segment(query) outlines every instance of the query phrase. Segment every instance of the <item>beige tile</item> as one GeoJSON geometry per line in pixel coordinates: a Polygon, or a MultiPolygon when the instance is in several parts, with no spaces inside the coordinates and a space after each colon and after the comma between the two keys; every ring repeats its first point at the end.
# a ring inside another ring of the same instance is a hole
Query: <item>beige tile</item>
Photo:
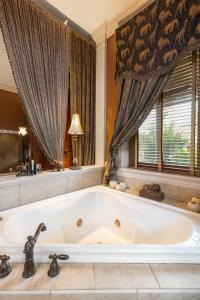
{"type": "Polygon", "coordinates": [[[11,186],[7,185],[9,186],[0,187],[0,211],[1,211],[12,208],[19,206],[19,185],[15,185],[11,186]]]}
{"type": "Polygon", "coordinates": [[[103,177],[102,171],[97,171],[99,172],[93,172],[84,174],[83,177],[83,187],[86,188],[91,187],[93,186],[102,184],[102,175],[103,177]]]}
{"type": "Polygon", "coordinates": [[[153,182],[147,181],[145,181],[137,179],[127,177],[122,181],[125,181],[127,183],[128,189],[134,193],[135,194],[139,195],[139,191],[142,189],[145,184],[153,184],[153,182]]]}
{"type": "Polygon", "coordinates": [[[7,291],[4,292],[0,291],[0,300],[18,300],[17,295],[15,292],[11,292],[7,291]]]}
{"type": "Polygon", "coordinates": [[[21,291],[26,290],[32,278],[26,279],[22,278],[23,266],[23,264],[13,264],[12,269],[12,271],[10,275],[2,279],[0,279],[0,291],[9,291],[16,290],[21,291]]]}
{"type": "Polygon", "coordinates": [[[179,187],[177,186],[166,184],[161,184],[161,189],[164,193],[165,194],[165,198],[172,200],[178,201],[179,187]]]}
{"type": "Polygon", "coordinates": [[[138,300],[199,300],[200,298],[200,290],[196,290],[190,289],[191,290],[179,289],[175,289],[177,290],[171,289],[173,290],[168,289],[164,290],[160,289],[161,290],[138,290],[138,300]]]}
{"type": "Polygon", "coordinates": [[[68,176],[60,176],[50,179],[47,180],[47,198],[49,198],[63,194],[67,193],[67,185],[68,187],[67,180],[68,176]]]}
{"type": "Polygon", "coordinates": [[[0,300],[50,300],[50,291],[47,292],[39,291],[38,292],[34,291],[29,292],[25,291],[9,291],[1,292],[0,290],[0,300]]]}
{"type": "MultiPolygon", "coordinates": [[[[79,174],[78,176],[76,173],[73,175],[68,177],[68,192],[71,192],[79,190],[83,188],[83,176],[79,174]]],[[[76,172],[75,170],[74,172],[76,172]]]]}
{"type": "Polygon", "coordinates": [[[51,289],[57,290],[56,289],[60,290],[63,289],[93,289],[94,287],[94,278],[93,265],[91,264],[64,264],[63,263],[61,272],[57,278],[57,282],[56,280],[51,289]]]}
{"type": "Polygon", "coordinates": [[[20,184],[20,205],[23,205],[38,201],[45,199],[46,199],[46,181],[43,179],[40,180],[42,181],[37,181],[26,183],[20,184]]]}
{"type": "Polygon", "coordinates": [[[37,272],[28,287],[28,290],[42,290],[55,289],[55,290],[59,289],[63,290],[64,289],[90,289],[94,288],[94,282],[93,265],[87,264],[67,264],[63,263],[65,264],[61,264],[61,270],[60,274],[56,277],[52,278],[48,277],[47,272],[50,264],[40,264],[37,272]]]}
{"type": "Polygon", "coordinates": [[[152,272],[147,264],[95,264],[95,287],[98,289],[114,289],[112,288],[121,289],[127,289],[133,288],[133,289],[142,287],[147,288],[157,288],[158,285],[152,272]]]}
{"type": "Polygon", "coordinates": [[[166,199],[162,202],[165,204],[166,204],[180,208],[188,210],[187,207],[187,206],[186,202],[180,201],[178,201],[166,199]]]}
{"type": "Polygon", "coordinates": [[[193,189],[182,187],[180,187],[179,190],[179,194],[178,198],[181,202],[182,201],[188,202],[193,196],[198,195],[200,196],[200,189],[196,190],[198,189],[193,189]]]}
{"type": "Polygon", "coordinates": [[[16,299],[19,300],[50,300],[50,296],[48,295],[44,295],[38,294],[40,295],[26,295],[20,296],[16,299]]]}
{"type": "Polygon", "coordinates": [[[99,291],[75,291],[74,293],[70,292],[70,293],[52,291],[51,300],[137,300],[137,292],[136,290],[128,291],[115,291],[117,292],[111,291],[101,291],[97,290],[99,291]]]}
{"type": "Polygon", "coordinates": [[[200,288],[200,265],[196,264],[197,265],[191,264],[151,264],[151,267],[162,289],[163,288],[200,288]]]}
{"type": "Polygon", "coordinates": [[[27,290],[32,290],[30,291],[39,290],[50,290],[55,283],[58,278],[59,277],[52,278],[48,277],[47,273],[49,268],[49,265],[51,264],[40,264],[36,273],[29,284],[27,288],[27,290]]]}
{"type": "Polygon", "coordinates": [[[41,291],[29,291],[31,292],[20,293],[20,294],[17,299],[18,300],[50,300],[50,291],[45,291],[47,292],[41,291]]]}

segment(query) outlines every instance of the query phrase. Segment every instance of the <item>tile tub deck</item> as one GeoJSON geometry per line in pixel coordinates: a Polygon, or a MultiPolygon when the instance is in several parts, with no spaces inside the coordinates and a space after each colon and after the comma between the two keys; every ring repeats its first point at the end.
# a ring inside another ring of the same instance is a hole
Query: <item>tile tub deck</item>
{"type": "Polygon", "coordinates": [[[176,264],[72,264],[62,264],[61,268],[61,272],[56,278],[50,278],[46,275],[50,264],[38,264],[36,273],[32,278],[24,279],[21,276],[23,268],[23,264],[13,264],[13,271],[8,277],[0,280],[0,300],[32,300],[36,299],[41,300],[51,299],[64,300],[119,300],[149,300],[153,299],[164,300],[185,300],[189,299],[200,300],[200,265],[176,264]]]}

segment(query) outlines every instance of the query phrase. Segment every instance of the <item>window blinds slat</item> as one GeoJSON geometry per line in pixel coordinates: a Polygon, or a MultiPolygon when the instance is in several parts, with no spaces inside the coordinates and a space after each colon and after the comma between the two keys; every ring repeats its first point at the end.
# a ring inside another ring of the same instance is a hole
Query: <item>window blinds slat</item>
{"type": "Polygon", "coordinates": [[[196,124],[195,129],[196,127],[195,145],[195,174],[196,176],[200,176],[200,50],[198,50],[197,53],[197,66],[196,70],[197,86],[196,97],[197,95],[196,108],[196,124]]]}
{"type": "Polygon", "coordinates": [[[200,176],[200,51],[197,51],[195,56],[196,74],[196,108],[195,131],[195,149],[196,150],[191,149],[192,143],[192,138],[191,134],[192,130],[192,116],[194,113],[192,109],[192,101],[194,93],[193,88],[193,82],[194,58],[192,52],[188,53],[179,63],[174,70],[171,77],[166,86],[163,92],[162,100],[162,121],[160,121],[158,102],[154,107],[148,117],[139,129],[138,140],[138,160],[139,164],[155,164],[157,165],[160,160],[158,153],[158,138],[162,127],[162,168],[164,169],[171,168],[179,170],[184,168],[188,170],[191,166],[191,160],[192,154],[195,151],[195,175],[200,176]]]}
{"type": "Polygon", "coordinates": [[[192,53],[189,53],[185,59],[181,60],[177,67],[175,69],[163,93],[163,164],[168,165],[188,167],[190,166],[191,126],[191,115],[192,93],[192,53]],[[177,94],[176,92],[170,96],[165,96],[165,92],[168,87],[177,89],[181,87],[181,92],[177,94]],[[191,88],[187,89],[189,85],[191,88]],[[170,107],[168,103],[171,103],[170,107]],[[187,70],[187,73],[184,71],[187,70]]]}

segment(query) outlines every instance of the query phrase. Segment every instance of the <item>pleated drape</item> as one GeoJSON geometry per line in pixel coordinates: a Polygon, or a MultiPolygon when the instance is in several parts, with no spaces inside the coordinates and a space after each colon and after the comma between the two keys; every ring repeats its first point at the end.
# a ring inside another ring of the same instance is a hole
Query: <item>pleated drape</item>
{"type": "Polygon", "coordinates": [[[104,180],[105,184],[111,179],[115,178],[117,170],[119,164],[118,159],[118,152],[120,148],[123,144],[131,139],[137,132],[139,128],[142,124],[150,112],[157,100],[160,96],[172,72],[162,75],[155,76],[145,80],[140,81],[133,78],[131,76],[127,77],[120,81],[120,93],[118,106],[114,130],[110,146],[110,155],[107,164],[105,172],[104,180]]]}
{"type": "Polygon", "coordinates": [[[76,112],[80,114],[82,128],[83,128],[84,135],[80,136],[78,140],[78,150],[77,156],[78,160],[81,165],[91,165],[95,163],[95,108],[96,86],[95,88],[96,80],[96,49],[95,45],[93,41],[84,39],[78,34],[72,31],[70,33],[70,100],[71,114],[76,112]]]}
{"type": "Polygon", "coordinates": [[[0,16],[2,30],[5,42],[17,87],[31,127],[49,161],[61,166],[63,165],[64,142],[66,126],[68,99],[69,57],[69,37],[68,28],[49,14],[29,0],[0,0],[0,16]]]}

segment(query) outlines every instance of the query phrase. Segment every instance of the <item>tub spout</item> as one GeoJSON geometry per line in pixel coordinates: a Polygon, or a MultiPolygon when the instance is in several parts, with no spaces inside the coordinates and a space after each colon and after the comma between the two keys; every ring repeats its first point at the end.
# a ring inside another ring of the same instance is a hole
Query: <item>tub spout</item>
{"type": "Polygon", "coordinates": [[[46,231],[47,228],[45,224],[43,223],[41,223],[38,227],[36,232],[34,236],[34,238],[37,242],[37,240],[39,236],[42,231],[46,231]]]}
{"type": "Polygon", "coordinates": [[[34,259],[34,247],[41,232],[41,231],[45,231],[47,228],[45,224],[43,223],[41,223],[38,227],[36,232],[34,236],[29,236],[28,235],[26,244],[25,244],[23,253],[25,254],[25,258],[24,269],[22,276],[25,278],[28,278],[34,275],[36,271],[36,269],[34,259]]]}

